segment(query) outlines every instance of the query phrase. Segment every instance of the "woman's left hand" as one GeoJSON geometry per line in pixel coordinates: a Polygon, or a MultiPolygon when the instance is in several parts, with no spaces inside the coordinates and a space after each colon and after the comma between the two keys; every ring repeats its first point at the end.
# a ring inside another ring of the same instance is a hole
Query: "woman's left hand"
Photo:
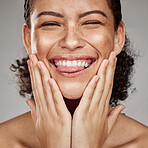
{"type": "Polygon", "coordinates": [[[115,107],[111,112],[109,103],[112,91],[114,74],[117,60],[115,52],[112,52],[110,55],[108,61],[107,59],[103,60],[103,61],[96,76],[94,76],[86,88],[84,92],[81,100],[79,105],[76,110],[73,117],[72,130],[72,148],[101,148],[105,140],[106,140],[110,133],[115,123],[120,112],[125,108],[123,105],[119,105],[115,107]]]}

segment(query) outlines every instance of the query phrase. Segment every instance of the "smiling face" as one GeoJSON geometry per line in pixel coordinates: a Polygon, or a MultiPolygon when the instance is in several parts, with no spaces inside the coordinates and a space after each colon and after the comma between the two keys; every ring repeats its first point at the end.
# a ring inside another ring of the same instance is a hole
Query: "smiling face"
{"type": "Polygon", "coordinates": [[[55,79],[64,97],[70,99],[77,99],[81,97],[87,85],[93,76],[96,74],[103,59],[108,58],[110,52],[114,50],[118,54],[119,54],[124,44],[125,30],[123,23],[120,24],[116,33],[114,30],[114,19],[111,11],[106,1],[107,0],[61,0],[63,1],[57,0],[35,0],[33,11],[31,17],[31,30],[24,23],[23,31],[24,39],[24,43],[27,50],[29,54],[35,53],[39,60],[43,61],[47,67],[51,75],[51,77],[55,79]]]}

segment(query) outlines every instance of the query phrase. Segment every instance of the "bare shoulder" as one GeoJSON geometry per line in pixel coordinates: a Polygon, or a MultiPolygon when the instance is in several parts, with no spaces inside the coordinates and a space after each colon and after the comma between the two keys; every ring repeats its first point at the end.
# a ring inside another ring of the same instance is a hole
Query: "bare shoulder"
{"type": "MultiPolygon", "coordinates": [[[[32,148],[37,147],[35,148],[40,148],[39,143],[35,135],[35,132],[34,127],[30,113],[31,112],[28,112],[3,123],[0,124],[0,143],[1,147],[8,148],[32,148]]],[[[124,115],[120,114],[116,123],[110,135],[105,142],[103,148],[147,148],[148,146],[148,127],[124,115]]]]}
{"type": "Polygon", "coordinates": [[[1,147],[8,148],[31,148],[32,143],[36,140],[34,135],[34,131],[32,119],[30,117],[30,112],[28,112],[26,113],[21,115],[5,122],[1,123],[0,124],[0,143],[1,147]],[[31,141],[29,140],[32,139],[31,141]]]}
{"type": "Polygon", "coordinates": [[[105,145],[104,148],[138,148],[147,148],[148,146],[148,127],[125,115],[120,114],[114,127],[110,135],[107,139],[104,145],[105,145]]]}

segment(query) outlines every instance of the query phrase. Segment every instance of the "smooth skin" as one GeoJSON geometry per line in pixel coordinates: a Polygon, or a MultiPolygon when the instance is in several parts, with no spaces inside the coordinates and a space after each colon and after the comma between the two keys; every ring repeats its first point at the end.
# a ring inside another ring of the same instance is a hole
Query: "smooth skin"
{"type": "Polygon", "coordinates": [[[116,61],[116,55],[113,51],[108,59],[110,60],[104,60],[101,65],[97,74],[98,82],[93,78],[87,87],[80,102],[80,104],[76,110],[74,114],[73,124],[72,129],[72,144],[75,148],[78,147],[84,147],[89,148],[93,146],[95,148],[102,147],[104,142],[107,138],[111,131],[115,123],[120,112],[124,109],[124,105],[120,105],[116,107],[110,112],[110,107],[109,102],[111,95],[112,90],[114,73],[115,69],[116,61]],[[91,133],[91,138],[90,136],[91,133]]]}
{"type": "Polygon", "coordinates": [[[63,148],[85,148],[89,147],[98,148],[147,148],[148,142],[148,128],[134,120],[124,115],[119,114],[124,107],[122,104],[114,108],[109,107],[109,102],[112,90],[113,80],[116,62],[116,57],[121,51],[125,42],[125,27],[122,21],[115,32],[114,27],[114,19],[111,11],[107,4],[106,0],[63,0],[62,5],[60,0],[36,0],[33,11],[31,14],[31,29],[25,23],[23,27],[23,39],[25,47],[30,57],[28,63],[30,71],[35,102],[30,99],[27,102],[31,109],[31,111],[1,124],[0,127],[0,146],[3,148],[48,148],[58,147],[63,148]],[[77,77],[70,78],[62,76],[56,72],[49,60],[58,55],[88,55],[96,58],[96,62],[92,66],[88,72],[77,77]],[[68,110],[62,97],[67,98],[75,103],[74,99],[81,98],[79,105],[74,107],[76,108],[72,119],[70,112],[71,110],[68,103],[68,110]],[[106,13],[107,18],[100,14],[93,14],[79,18],[79,15],[92,10],[100,10],[106,13]],[[47,15],[36,16],[41,12],[50,10],[61,14],[65,17],[58,17],[47,15]]]}
{"type": "Polygon", "coordinates": [[[37,136],[41,144],[41,147],[46,148],[50,148],[63,147],[67,148],[70,147],[70,142],[71,132],[70,134],[71,128],[71,116],[67,109],[61,94],[57,85],[52,78],[50,80],[50,76],[48,71],[42,62],[38,63],[40,70],[41,68],[40,73],[38,67],[37,69],[37,64],[38,60],[35,56],[31,56],[32,62],[28,62],[30,66],[29,67],[31,75],[32,85],[33,91],[35,98],[35,102],[31,101],[33,100],[28,100],[28,105],[29,103],[31,107],[32,117],[35,125],[36,131],[37,136]],[[50,83],[52,86],[54,87],[50,87],[50,83]],[[57,144],[57,138],[59,142],[57,144]]]}
{"type": "Polygon", "coordinates": [[[31,28],[28,28],[26,24],[24,24],[23,29],[23,34],[24,44],[29,55],[36,54],[38,60],[44,62],[52,78],[55,79],[60,89],[63,96],[68,99],[76,99],[81,98],[86,87],[93,76],[97,74],[98,69],[104,59],[108,59],[112,50],[118,55],[121,51],[125,41],[125,27],[123,23],[120,23],[117,31],[114,30],[114,21],[112,13],[107,4],[106,0],[81,0],[83,1],[73,0],[72,1],[66,0],[62,1],[56,0],[45,0],[41,1],[37,0],[35,3],[34,10],[31,16],[31,28]],[[56,56],[66,56],[90,56],[95,58],[96,60],[89,70],[89,71],[78,76],[70,78],[65,76],[65,77],[56,72],[55,68],[51,62],[48,62],[56,56]],[[103,16],[102,14],[94,13],[88,15],[84,15],[87,12],[93,11],[95,10],[99,10],[105,13],[107,17],[103,16]],[[52,16],[45,12],[50,11],[58,13],[64,17],[52,16]],[[85,17],[79,17],[83,16],[85,17]]]}
{"type": "Polygon", "coordinates": [[[96,76],[94,76],[86,88],[83,95],[79,105],[74,114],[73,121],[70,114],[65,105],[64,100],[60,91],[54,79],[50,78],[50,75],[46,67],[42,62],[37,60],[36,56],[32,55],[30,57],[32,61],[28,61],[30,72],[31,74],[32,86],[35,98],[35,103],[32,99],[27,101],[31,109],[32,115],[33,120],[35,125],[37,136],[43,148],[54,148],[58,147],[69,148],[71,144],[73,148],[82,147],[90,147],[93,145],[94,148],[102,147],[104,142],[107,138],[111,131],[113,126],[114,125],[119,114],[124,108],[124,106],[120,105],[116,107],[110,112],[109,100],[110,100],[113,83],[113,79],[115,68],[116,59],[116,55],[113,51],[108,60],[103,61],[96,76]],[[91,133],[91,139],[89,136],[91,133]],[[59,138],[58,143],[56,142],[59,138]],[[72,139],[70,138],[72,134],[72,139]]]}
{"type": "MultiPolygon", "coordinates": [[[[43,1],[36,1],[34,5],[34,10],[31,16],[31,30],[25,24],[23,29],[24,39],[24,43],[31,60],[33,68],[30,67],[30,72],[31,74],[33,91],[35,95],[35,103],[33,102],[31,106],[37,104],[36,113],[32,112],[33,119],[36,129],[37,136],[40,142],[42,147],[68,147],[73,146],[73,148],[80,147],[91,147],[92,143],[96,147],[101,147],[108,136],[116,120],[118,115],[123,108],[123,106],[115,108],[108,118],[109,111],[109,102],[112,90],[113,80],[113,75],[115,68],[115,61],[116,55],[120,53],[124,44],[125,38],[125,28],[122,22],[119,24],[118,31],[114,33],[114,27],[113,16],[106,1],[102,0],[95,0],[91,1],[87,0],[79,1],[62,1],[62,6],[60,1],[45,0],[43,1]],[[91,56],[96,58],[95,62],[88,72],[71,78],[58,74],[53,67],[53,65],[48,61],[58,55],[82,55],[91,56]],[[80,103],[74,114],[73,119],[72,118],[66,109],[66,106],[61,104],[57,99],[64,103],[62,96],[69,99],[76,99],[81,98],[80,103]],[[85,12],[96,10],[97,9],[105,12],[106,16],[97,13],[93,13],[89,15],[81,15],[85,12]],[[52,16],[45,12],[49,10],[59,12],[62,17],[52,16]],[[99,84],[96,84],[93,77],[97,74],[99,84]],[[44,106],[47,113],[41,116],[38,112],[43,112],[44,106]],[[55,104],[46,101],[51,99],[55,100],[55,104]],[[109,65],[107,73],[106,72],[107,62],[109,59],[109,65]],[[44,124],[48,131],[43,130],[41,133],[44,124]],[[45,78],[42,79],[43,73],[47,72],[45,78]],[[45,122],[48,118],[51,123],[51,125],[45,122]],[[59,146],[54,140],[59,139],[59,146]],[[57,109],[58,116],[53,114],[57,109]],[[114,51],[110,58],[109,56],[112,51],[114,51]],[[52,125],[55,122],[60,125],[52,125]],[[92,140],[88,135],[92,134],[92,140]],[[57,134],[53,129],[57,129],[57,134]],[[96,129],[101,132],[96,133],[96,129]],[[49,76],[53,79],[48,80],[49,76]],[[85,6],[82,10],[82,7],[85,3],[85,6]],[[43,72],[43,63],[45,72],[43,72]],[[51,137],[51,135],[55,135],[56,137],[51,137]],[[46,83],[50,80],[50,84],[46,83]],[[63,132],[63,136],[59,135],[63,132]],[[45,120],[42,121],[43,116],[45,120]],[[113,70],[110,70],[112,66],[113,70]],[[46,132],[51,134],[49,135],[46,132]]],[[[27,104],[31,104],[31,100],[29,100],[27,104]]]]}

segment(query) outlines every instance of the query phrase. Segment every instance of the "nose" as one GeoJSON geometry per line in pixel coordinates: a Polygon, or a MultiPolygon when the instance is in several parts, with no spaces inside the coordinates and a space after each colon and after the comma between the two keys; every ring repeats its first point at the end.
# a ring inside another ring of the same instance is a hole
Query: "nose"
{"type": "Polygon", "coordinates": [[[82,35],[78,29],[70,28],[68,28],[66,32],[65,30],[64,37],[60,40],[59,45],[62,49],[73,50],[79,49],[84,47],[85,46],[85,42],[82,38],[82,35]]]}

